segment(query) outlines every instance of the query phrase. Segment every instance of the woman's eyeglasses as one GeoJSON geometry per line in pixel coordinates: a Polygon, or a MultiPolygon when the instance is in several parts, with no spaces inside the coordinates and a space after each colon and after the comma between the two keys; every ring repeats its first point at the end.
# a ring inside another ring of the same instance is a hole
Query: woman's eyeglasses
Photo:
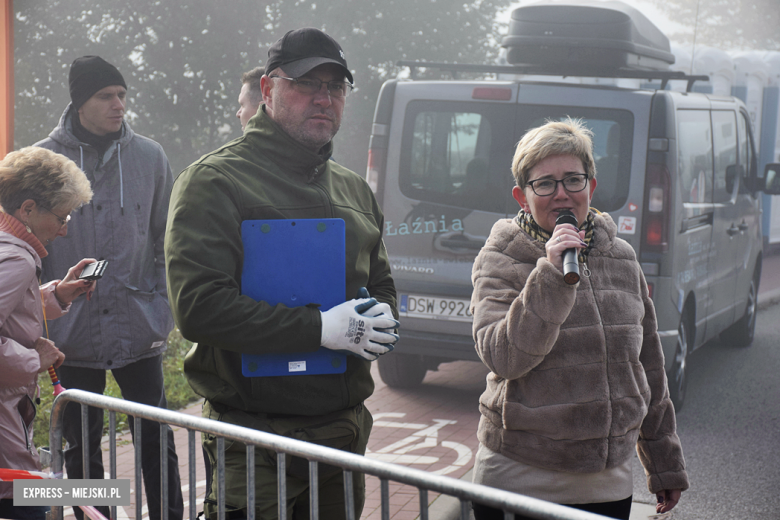
{"type": "Polygon", "coordinates": [[[532,189],[537,196],[549,196],[556,192],[558,183],[561,183],[566,191],[570,193],[574,193],[582,191],[586,187],[588,179],[588,174],[576,174],[568,176],[561,180],[547,179],[538,179],[527,183],[532,189]]]}
{"type": "Polygon", "coordinates": [[[68,224],[71,219],[71,215],[67,215],[66,217],[61,217],[55,213],[51,210],[43,206],[40,206],[44,209],[53,215],[57,218],[61,225],[61,227],[63,227],[68,224]]]}

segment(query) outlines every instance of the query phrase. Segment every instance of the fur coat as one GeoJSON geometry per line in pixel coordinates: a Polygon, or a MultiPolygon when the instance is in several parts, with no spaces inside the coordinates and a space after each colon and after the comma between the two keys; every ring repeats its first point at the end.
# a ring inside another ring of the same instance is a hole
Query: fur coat
{"type": "Polygon", "coordinates": [[[575,473],[594,473],[623,464],[636,448],[647,475],[648,488],[652,493],[667,489],[687,489],[689,485],[681,446],[677,435],[675,413],[669,397],[662,350],[652,299],[631,245],[616,236],[616,225],[607,213],[595,216],[593,242],[586,261],[592,276],[583,276],[577,285],[566,285],[561,272],[547,260],[544,244],[531,238],[512,219],[499,220],[493,227],[489,239],[474,263],[472,278],[474,289],[470,308],[474,316],[473,333],[478,354],[489,369],[487,387],[480,399],[481,420],[478,431],[479,441],[492,450],[529,465],[552,470],[575,473]]]}

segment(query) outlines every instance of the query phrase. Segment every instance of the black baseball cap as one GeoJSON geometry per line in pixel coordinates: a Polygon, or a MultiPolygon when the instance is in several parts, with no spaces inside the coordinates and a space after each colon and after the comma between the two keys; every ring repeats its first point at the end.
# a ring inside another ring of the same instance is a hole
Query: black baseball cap
{"type": "Polygon", "coordinates": [[[350,83],[354,83],[352,75],[347,65],[343,50],[333,38],[316,28],[302,28],[289,31],[272,45],[268,52],[268,60],[266,64],[266,75],[270,75],[273,70],[279,67],[283,67],[285,72],[292,78],[297,78],[305,74],[317,66],[328,63],[333,63],[341,66],[350,83]]]}

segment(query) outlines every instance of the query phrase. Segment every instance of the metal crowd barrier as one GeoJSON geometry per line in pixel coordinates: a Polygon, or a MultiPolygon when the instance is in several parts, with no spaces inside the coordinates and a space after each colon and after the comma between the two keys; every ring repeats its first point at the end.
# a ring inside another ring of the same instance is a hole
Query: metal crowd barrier
{"type": "MultiPolygon", "coordinates": [[[[142,418],[160,423],[161,447],[162,519],[168,520],[167,438],[165,425],[174,425],[187,429],[189,457],[189,512],[191,520],[196,520],[196,449],[201,439],[196,439],[195,431],[217,436],[218,459],[217,464],[218,479],[212,485],[217,485],[218,520],[225,520],[224,485],[224,438],[245,443],[247,447],[247,476],[248,520],[255,520],[254,452],[256,447],[275,450],[277,454],[278,497],[286,497],[285,454],[295,455],[309,460],[310,490],[310,519],[318,520],[318,463],[325,463],[344,468],[344,486],[346,520],[356,520],[353,496],[353,471],[380,478],[382,520],[390,520],[389,480],[417,487],[419,491],[420,520],[428,520],[428,492],[431,491],[460,498],[460,520],[469,520],[470,501],[478,502],[504,511],[505,520],[514,519],[514,512],[541,520],[606,520],[603,516],[572,509],[556,504],[403,466],[370,459],[362,456],[268,433],[79,390],[67,390],[56,396],[52,409],[50,423],[51,471],[56,474],[63,472],[62,431],[62,419],[66,404],[71,401],[81,404],[82,430],[82,446],[88,446],[87,410],[89,405],[109,411],[109,436],[110,478],[116,479],[116,411],[133,416],[135,436],[135,520],[142,520],[142,487],[140,438],[142,418]]],[[[278,515],[280,519],[287,519],[287,500],[278,500],[278,515]]],[[[51,520],[62,520],[64,507],[54,505],[51,512],[51,520]]],[[[84,450],[84,478],[88,478],[88,450],[84,450]]],[[[111,518],[117,518],[115,505],[111,510],[111,518]]]]}

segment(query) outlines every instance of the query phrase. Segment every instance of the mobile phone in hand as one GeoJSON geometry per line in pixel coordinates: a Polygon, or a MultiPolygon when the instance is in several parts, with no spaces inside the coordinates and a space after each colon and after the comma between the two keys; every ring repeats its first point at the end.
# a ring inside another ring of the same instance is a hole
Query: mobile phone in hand
{"type": "Polygon", "coordinates": [[[96,280],[101,278],[107,266],[107,260],[102,260],[97,262],[92,263],[85,266],[82,272],[77,279],[88,280],[96,280]]]}

